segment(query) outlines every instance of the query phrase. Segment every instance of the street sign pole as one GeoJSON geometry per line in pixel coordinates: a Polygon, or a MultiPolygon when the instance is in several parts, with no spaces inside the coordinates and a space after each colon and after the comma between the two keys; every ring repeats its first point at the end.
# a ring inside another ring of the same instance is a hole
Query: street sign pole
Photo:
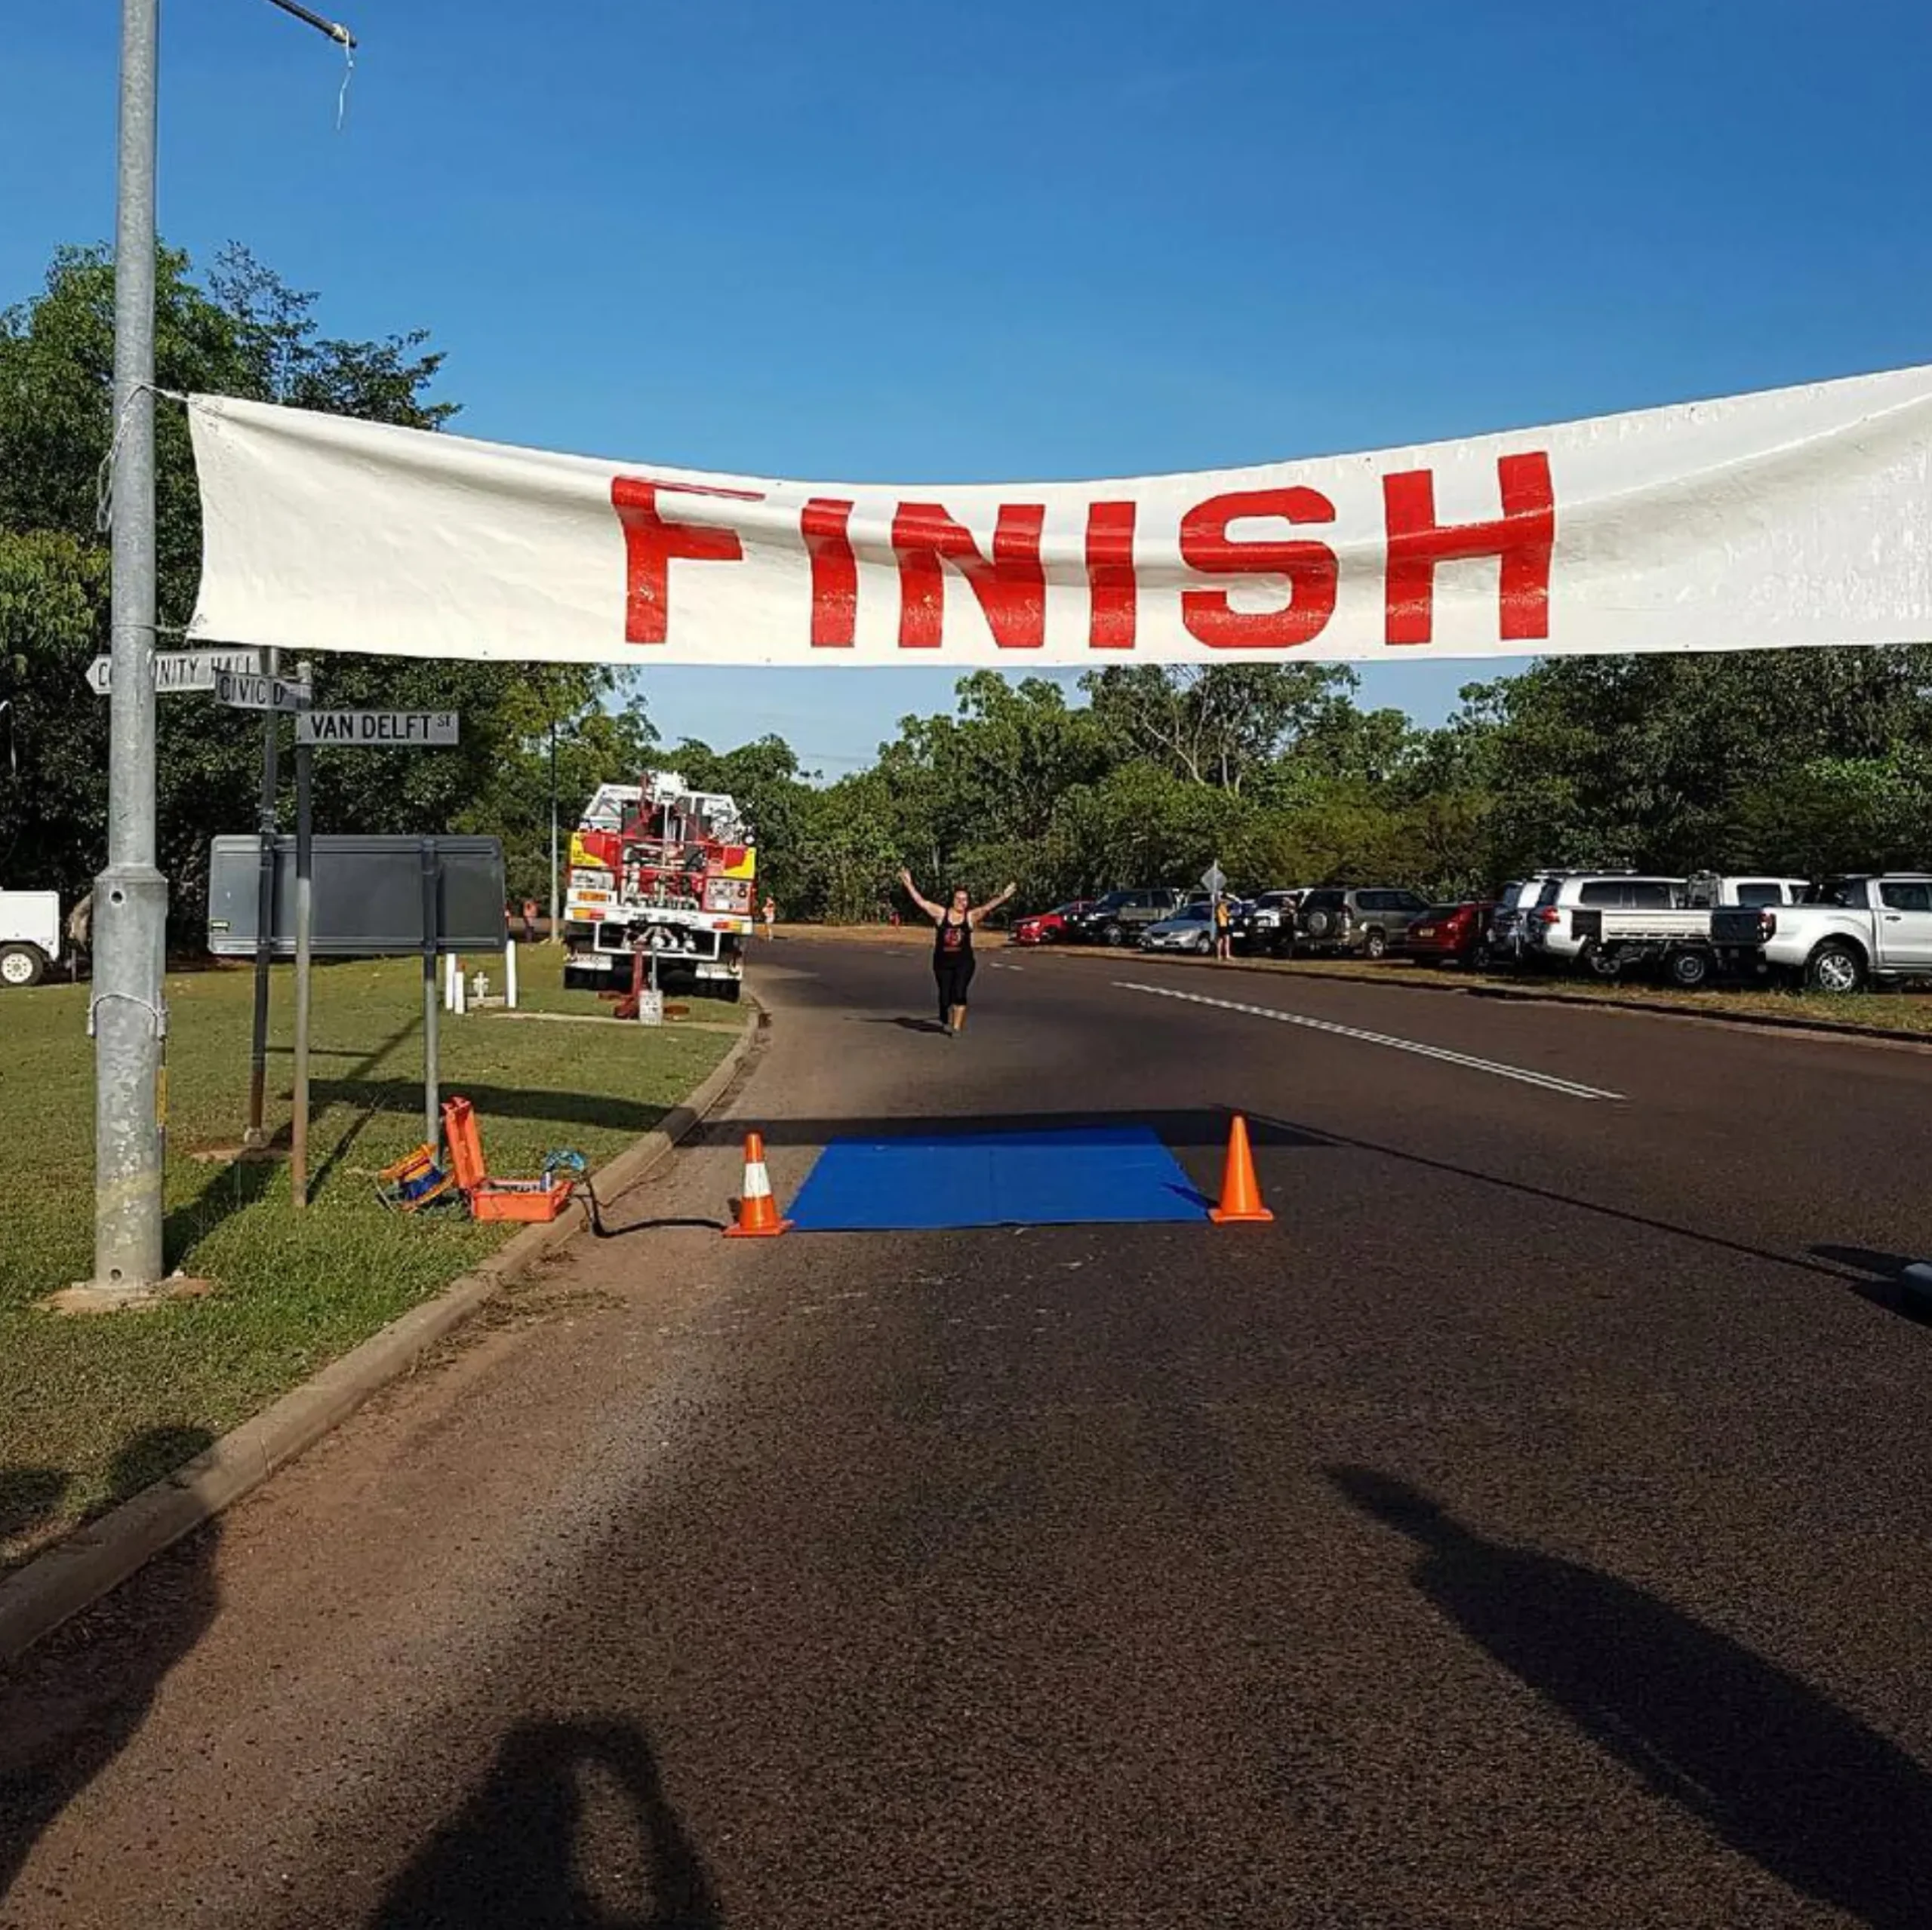
{"type": "MultiPolygon", "coordinates": [[[[268,1034],[270,1003],[271,935],[273,927],[275,866],[272,844],[278,830],[279,716],[272,710],[263,713],[261,794],[259,823],[262,850],[257,930],[260,935],[255,960],[254,1019],[248,1123],[242,1142],[247,1148],[260,1148],[267,1143],[264,1114],[268,1034]]],[[[272,681],[278,675],[279,651],[271,648],[260,652],[260,674],[272,681]]]]}
{"type": "Polygon", "coordinates": [[[435,974],[438,945],[438,858],[435,841],[425,838],[421,847],[423,942],[422,956],[425,1045],[424,1119],[426,1140],[433,1158],[440,1148],[439,1082],[439,1017],[435,974]]]}
{"type": "Polygon", "coordinates": [[[120,1305],[142,1299],[162,1280],[166,880],[156,867],[155,583],[153,360],[155,314],[156,102],[158,0],[122,0],[116,228],[111,489],[111,663],[107,865],[94,882],[95,974],[90,1013],[96,1048],[95,1261],[88,1304],[120,1305]]]}
{"type": "MultiPolygon", "coordinates": [[[[312,980],[312,816],[311,791],[311,746],[299,741],[295,751],[297,829],[295,907],[295,999],[294,1022],[294,1067],[291,1142],[291,1190],[295,1209],[305,1210],[308,1200],[307,1139],[309,1120],[310,1025],[312,980]]],[[[300,674],[303,682],[308,682],[309,665],[303,665],[300,674]]]]}

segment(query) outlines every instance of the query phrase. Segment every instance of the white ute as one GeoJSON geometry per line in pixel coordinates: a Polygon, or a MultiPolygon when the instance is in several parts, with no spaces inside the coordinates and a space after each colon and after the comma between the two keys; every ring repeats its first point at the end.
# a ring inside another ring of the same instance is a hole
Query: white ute
{"type": "Polygon", "coordinates": [[[1839,877],[1812,890],[1801,905],[1713,914],[1713,936],[1724,942],[1755,945],[1765,967],[1798,976],[1813,990],[1836,994],[1854,993],[1869,982],[1932,976],[1932,874],[1914,872],[1839,877]]]}
{"type": "Polygon", "coordinates": [[[1761,924],[1747,920],[1726,927],[1721,944],[1715,927],[1719,911],[1792,906],[1801,902],[1810,887],[1804,879],[1765,876],[1724,877],[1703,873],[1690,880],[1678,905],[1654,909],[1580,908],[1572,914],[1572,927],[1582,945],[1582,961],[1601,976],[1614,976],[1632,966],[1660,964],[1667,978],[1681,988],[1702,986],[1715,971],[1749,972],[1764,963],[1758,951],[1761,924]]]}
{"type": "Polygon", "coordinates": [[[21,988],[35,985],[61,956],[61,926],[58,896],[55,892],[0,890],[0,988],[21,988]]]}

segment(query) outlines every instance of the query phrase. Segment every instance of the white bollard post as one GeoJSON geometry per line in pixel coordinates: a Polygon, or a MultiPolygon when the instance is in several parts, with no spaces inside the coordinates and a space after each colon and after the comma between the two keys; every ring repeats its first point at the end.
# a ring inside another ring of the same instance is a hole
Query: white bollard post
{"type": "Polygon", "coordinates": [[[456,1002],[455,980],[460,971],[459,961],[451,954],[445,954],[443,963],[442,1003],[445,1010],[454,1011],[456,1002]]]}
{"type": "Polygon", "coordinates": [[[517,947],[514,939],[506,940],[505,959],[505,997],[506,1010],[515,1010],[518,1006],[518,981],[517,947]]]}
{"type": "Polygon", "coordinates": [[[457,1016],[464,1016],[467,1011],[466,994],[466,984],[460,967],[454,978],[454,1003],[452,1009],[457,1016]]]}

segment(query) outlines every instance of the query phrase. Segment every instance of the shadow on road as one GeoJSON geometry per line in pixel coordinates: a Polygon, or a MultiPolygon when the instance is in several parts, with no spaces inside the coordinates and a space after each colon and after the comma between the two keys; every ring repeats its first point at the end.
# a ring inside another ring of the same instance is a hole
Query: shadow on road
{"type": "MultiPolygon", "coordinates": [[[[981,1114],[949,1113],[914,1116],[780,1118],[761,1120],[760,1132],[767,1145],[818,1148],[839,1139],[871,1141],[1023,1133],[1078,1135],[1084,1131],[1118,1132],[1122,1126],[1145,1126],[1172,1151],[1226,1149],[1232,1111],[1221,1106],[1165,1109],[1151,1108],[981,1114]]],[[[1288,1147],[1318,1151],[1337,1142],[1327,1136],[1282,1122],[1262,1120],[1247,1114],[1251,1140],[1257,1147],[1288,1147]]],[[[737,1120],[713,1120],[694,1133],[687,1144],[718,1147],[738,1145],[743,1138],[744,1123],[737,1120]]]]}
{"type": "MultiPolygon", "coordinates": [[[[1267,1139],[1268,1133],[1294,1135],[1301,1143],[1342,1148],[1369,1153],[1437,1173],[1475,1182],[1515,1194],[1687,1240],[1734,1255],[1844,1282],[1853,1277],[1844,1266],[1757,1246],[1446,1160],[1323,1129],[1307,1128],[1251,1113],[1246,1117],[1257,1145],[1280,1142],[1267,1139]]],[[[1824,1256],[1833,1249],[1814,1248],[1813,1254],[1824,1256]]]]}
{"type": "Polygon", "coordinates": [[[519,1726],[504,1741],[493,1769],[459,1816],[438,1833],[390,1889],[368,1930],[720,1930],[723,1920],[702,1862],[663,1794],[648,1744],[632,1725],[613,1723],[532,1723],[519,1726]]]}
{"type": "Polygon", "coordinates": [[[1915,1262],[1903,1257],[1854,1246],[1821,1244],[1810,1249],[1814,1256],[1864,1276],[1854,1280],[1854,1291],[1862,1298],[1918,1326],[1932,1324],[1932,1305],[1922,1296],[1908,1292],[1903,1277],[1915,1262]]]}
{"type": "Polygon", "coordinates": [[[1460,1524],[1426,1493],[1377,1471],[1342,1466],[1326,1471],[1336,1487],[1360,1511],[1410,1536],[1424,1551],[1413,1576],[1417,1589],[1469,1638],[1659,1793],[1678,1803],[1733,1849],[1796,1891],[1841,1909],[1871,1930],[1921,1930],[1932,1921],[1932,1775],[1890,1741],[1792,1675],[1642,1590],[1591,1568],[1491,1540],[1460,1524]]]}
{"type": "MultiPolygon", "coordinates": [[[[160,1558],[121,1592],[50,1637],[0,1674],[0,1899],[5,1898],[38,1839],[140,1730],[161,1683],[211,1626],[219,1606],[213,1567],[219,1531],[211,1526],[160,1558]]],[[[109,1477],[112,1497],[122,1500],[212,1446],[213,1437],[201,1429],[162,1428],[133,1437],[116,1460],[109,1477]]]]}

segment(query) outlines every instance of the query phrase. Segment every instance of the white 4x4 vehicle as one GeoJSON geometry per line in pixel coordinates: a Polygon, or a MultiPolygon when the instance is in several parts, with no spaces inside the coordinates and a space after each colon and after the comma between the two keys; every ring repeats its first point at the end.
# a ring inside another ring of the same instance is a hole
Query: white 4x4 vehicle
{"type": "Polygon", "coordinates": [[[1534,904],[1522,912],[1524,941],[1528,957],[1555,964],[1570,966],[1586,954],[1593,958],[1603,955],[1589,950],[1589,930],[1580,930],[1573,914],[1579,909],[1611,911],[1666,911],[1681,906],[1688,887],[1684,878],[1622,874],[1578,873],[1546,880],[1534,904]]]}
{"type": "Polygon", "coordinates": [[[1755,933],[1746,933],[1753,914],[1714,913],[1713,932],[1759,945],[1765,966],[1801,975],[1807,987],[1835,994],[1857,991],[1869,981],[1932,976],[1932,873],[1900,873],[1833,878],[1810,893],[1804,904],[1764,909],[1755,914],[1755,933]]]}
{"type": "Polygon", "coordinates": [[[0,891],[0,988],[17,988],[35,985],[61,955],[61,930],[58,896],[54,892],[0,891]]]}

